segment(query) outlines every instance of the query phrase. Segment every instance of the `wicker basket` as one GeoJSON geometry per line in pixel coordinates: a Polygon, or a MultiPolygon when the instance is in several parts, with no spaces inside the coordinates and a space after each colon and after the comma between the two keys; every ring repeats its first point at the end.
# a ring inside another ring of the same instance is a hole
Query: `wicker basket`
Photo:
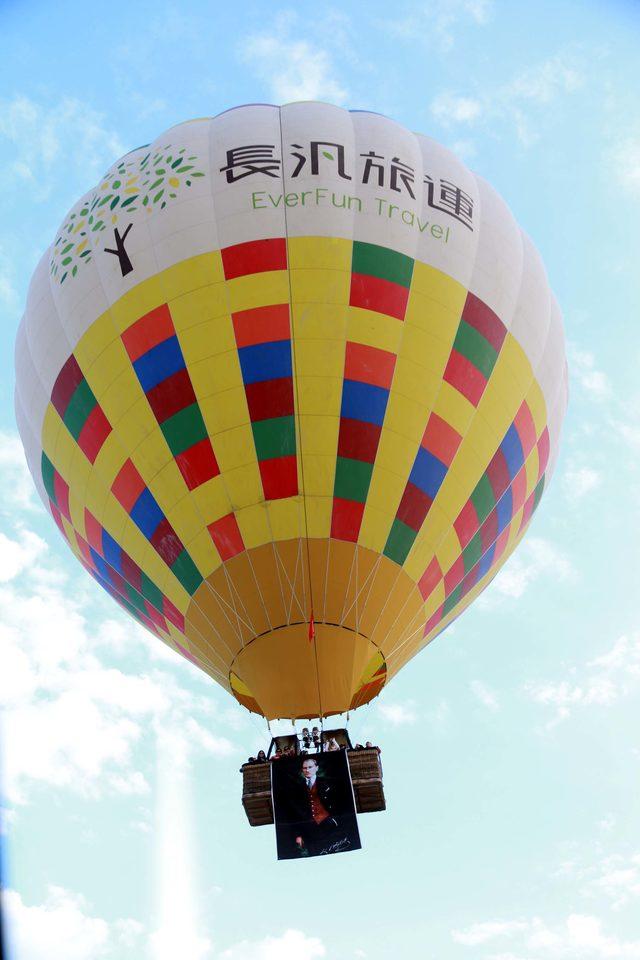
{"type": "MultiPolygon", "coordinates": [[[[371,749],[351,750],[347,752],[353,786],[357,813],[380,811],[386,809],[382,778],[382,768],[377,748],[371,749]]],[[[243,785],[242,802],[251,826],[258,826],[274,822],[271,792],[270,771],[270,763],[247,764],[242,765],[243,785]]]]}

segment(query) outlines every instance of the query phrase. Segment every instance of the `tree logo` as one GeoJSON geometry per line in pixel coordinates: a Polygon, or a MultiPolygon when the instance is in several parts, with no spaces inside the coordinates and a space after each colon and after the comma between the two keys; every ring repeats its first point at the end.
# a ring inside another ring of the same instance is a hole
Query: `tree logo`
{"type": "Polygon", "coordinates": [[[185,156],[186,146],[176,152],[169,145],[153,153],[149,152],[139,160],[122,160],[105,177],[88,202],[77,212],[71,213],[63,225],[54,244],[49,273],[62,285],[68,277],[76,277],[80,263],[88,263],[97,251],[90,246],[90,235],[102,233],[109,226],[114,226],[116,250],[106,249],[110,253],[117,253],[124,276],[133,269],[129,258],[124,253],[123,242],[131,227],[131,222],[121,236],[116,225],[122,214],[142,209],[161,210],[182,191],[190,187],[194,178],[204,177],[204,173],[196,169],[197,156],[185,156]]]}

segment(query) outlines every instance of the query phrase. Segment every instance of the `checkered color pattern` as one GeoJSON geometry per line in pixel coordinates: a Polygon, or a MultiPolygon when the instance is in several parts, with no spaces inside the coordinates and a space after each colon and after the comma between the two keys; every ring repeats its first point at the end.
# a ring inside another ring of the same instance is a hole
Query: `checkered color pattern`
{"type": "Polygon", "coordinates": [[[122,335],[122,340],[134,370],[164,437],[189,490],[193,490],[220,473],[167,303],[162,304],[133,323],[122,335]]]}
{"type": "Polygon", "coordinates": [[[111,426],[82,372],[73,353],[62,368],[55,382],[51,397],[51,402],[79,447],[92,465],[111,430],[111,426]]]}
{"type": "MultiPolygon", "coordinates": [[[[412,546],[451,465],[462,440],[461,434],[434,411],[428,421],[384,551],[387,556],[402,564],[412,546]]],[[[474,296],[468,293],[461,319],[442,379],[450,385],[477,408],[487,384],[506,334],[506,329],[498,317],[474,296]]]]}
{"type": "Polygon", "coordinates": [[[179,632],[184,632],[184,617],[140,567],[116,542],[89,511],[85,510],[86,539],[71,527],[69,507],[69,486],[43,453],[43,475],[50,498],[49,506],[59,529],[87,570],[132,616],[157,635],[169,635],[169,621],[179,632]]]}
{"type": "Polygon", "coordinates": [[[193,560],[131,460],[127,459],[112,485],[112,493],[137,527],[149,542],[160,557],[172,571],[188,593],[193,594],[203,579],[193,560]]]}
{"type": "MultiPolygon", "coordinates": [[[[313,535],[371,548],[407,571],[423,600],[420,637],[430,639],[460,613],[476,589],[491,578],[529,522],[544,488],[549,443],[544,400],[522,352],[500,319],[476,297],[410,257],[371,243],[302,238],[258,241],[227,247],[207,261],[212,279],[191,292],[171,294],[171,277],[164,277],[162,298],[154,286],[122,311],[115,343],[108,332],[109,316],[99,319],[65,362],[55,382],[43,435],[42,478],[57,525],[89,573],[136,619],[217,677],[221,666],[185,636],[185,615],[211,572],[273,538],[288,540],[301,536],[299,442],[310,473],[304,499],[313,535]],[[335,273],[344,300],[330,312],[317,305],[325,275],[313,265],[332,259],[347,271],[335,273]],[[508,371],[519,370],[522,395],[504,393],[508,371]],[[297,346],[302,409],[298,410],[293,370],[297,346]],[[109,381],[109,368],[124,386],[117,392],[109,381]],[[310,362],[314,351],[327,359],[327,367],[310,362]],[[100,341],[102,353],[94,360],[92,343],[100,341]],[[471,449],[486,451],[484,464],[471,449]],[[289,277],[289,256],[298,268],[289,277]],[[72,453],[78,447],[87,466],[72,453]],[[436,283],[437,299],[428,299],[436,283]]],[[[385,659],[370,665],[352,700],[353,707],[374,697],[389,676],[385,659]]],[[[250,705],[256,703],[237,677],[235,696],[250,705]]]]}
{"type": "MultiPolygon", "coordinates": [[[[298,492],[293,380],[289,302],[234,312],[233,319],[235,337],[265,499],[272,500],[295,496],[298,492]]],[[[222,250],[222,257],[226,279],[230,280],[250,274],[287,269],[286,246],[284,239],[244,243],[222,250]]]]}

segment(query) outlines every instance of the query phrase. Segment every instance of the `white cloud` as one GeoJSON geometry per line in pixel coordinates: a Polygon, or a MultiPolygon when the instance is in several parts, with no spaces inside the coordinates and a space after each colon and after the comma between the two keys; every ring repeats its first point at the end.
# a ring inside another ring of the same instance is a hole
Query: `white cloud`
{"type": "Polygon", "coordinates": [[[43,956],[50,960],[91,960],[108,955],[117,947],[132,948],[131,956],[136,954],[135,948],[140,946],[141,924],[131,919],[120,920],[110,924],[104,919],[91,915],[89,906],[82,897],[58,886],[49,886],[45,901],[38,905],[27,905],[17,891],[7,890],[2,895],[8,938],[9,954],[21,960],[42,960],[43,956]]]}
{"type": "Polygon", "coordinates": [[[490,21],[493,11],[493,0],[427,0],[410,9],[408,13],[383,22],[382,27],[388,32],[405,40],[418,41],[437,48],[444,53],[450,51],[455,45],[457,33],[468,25],[475,26],[483,26],[490,21]]]}
{"type": "Polygon", "coordinates": [[[86,795],[98,795],[106,786],[120,793],[140,793],[149,789],[143,775],[132,768],[132,749],[143,733],[139,724],[113,710],[102,709],[80,690],[63,693],[51,702],[44,701],[13,709],[5,720],[7,793],[15,800],[24,799],[24,780],[40,781],[56,787],[70,787],[86,795]],[[125,776],[120,770],[128,771],[125,776]]]}
{"type": "Polygon", "coordinates": [[[615,434],[623,443],[626,449],[631,448],[631,452],[634,457],[640,448],[640,419],[637,412],[640,411],[640,398],[636,398],[621,405],[621,416],[612,418],[611,423],[611,427],[615,434]]]}
{"type": "Polygon", "coordinates": [[[546,725],[547,731],[569,717],[575,709],[592,706],[606,707],[635,691],[640,685],[640,636],[621,636],[608,652],[587,662],[580,670],[571,670],[571,680],[531,682],[525,687],[528,698],[537,703],[554,709],[553,717],[546,725]]]}
{"type": "Polygon", "coordinates": [[[576,706],[586,706],[593,705],[604,706],[612,704],[618,697],[618,691],[615,685],[609,680],[598,677],[588,678],[584,683],[574,683],[565,681],[557,682],[529,683],[526,688],[529,698],[536,703],[555,708],[555,714],[552,720],[546,724],[546,729],[550,730],[561,721],[568,718],[576,706]]]}
{"type": "Polygon", "coordinates": [[[210,730],[205,727],[192,716],[186,716],[183,721],[183,729],[185,748],[190,752],[194,747],[198,747],[210,755],[221,757],[232,755],[237,748],[225,737],[212,734],[210,730]]]}
{"type": "Polygon", "coordinates": [[[445,92],[435,97],[431,104],[431,111],[436,120],[446,125],[453,123],[471,123],[479,117],[483,110],[483,104],[479,99],[470,97],[458,96],[445,92]]]}
{"type": "Polygon", "coordinates": [[[585,685],[572,684],[565,681],[557,683],[545,683],[537,685],[532,685],[529,689],[531,699],[539,703],[556,706],[568,714],[569,708],[578,703],[586,705],[592,704],[609,705],[617,698],[617,691],[615,685],[610,681],[598,677],[588,681],[585,685]]]}
{"type": "Polygon", "coordinates": [[[611,423],[614,430],[623,441],[627,445],[633,448],[640,449],[640,424],[635,420],[616,420],[611,423]]]}
{"type": "Polygon", "coordinates": [[[277,103],[301,100],[327,100],[337,104],[343,104],[349,95],[339,79],[329,50],[297,37],[299,20],[295,14],[281,13],[276,19],[273,31],[249,35],[240,48],[241,59],[250,65],[269,87],[271,95],[277,103]]]}
{"type": "Polygon", "coordinates": [[[590,351],[581,349],[574,343],[568,342],[568,360],[573,381],[578,383],[583,390],[595,401],[605,401],[611,396],[611,386],[607,375],[597,367],[595,356],[590,351]]]}
{"type": "Polygon", "coordinates": [[[35,695],[39,688],[52,688],[61,684],[61,675],[67,668],[71,668],[87,642],[84,619],[78,610],[78,605],[54,586],[34,585],[31,581],[26,588],[20,589],[13,585],[6,585],[0,589],[0,602],[3,612],[0,628],[0,640],[2,644],[4,668],[0,677],[0,695],[4,704],[9,706],[16,705],[35,695]]]}
{"type": "Polygon", "coordinates": [[[31,199],[42,200],[49,196],[59,170],[64,169],[67,176],[70,170],[82,177],[87,190],[91,187],[91,178],[97,178],[113,159],[125,152],[125,148],[116,133],[105,125],[103,116],[88,105],[74,98],[64,98],[53,105],[38,102],[24,95],[17,95],[10,100],[0,100],[0,142],[11,159],[4,168],[10,179],[29,185],[31,199]]]}
{"type": "Polygon", "coordinates": [[[259,941],[243,941],[222,952],[219,960],[314,960],[326,956],[326,950],[321,940],[316,937],[308,936],[297,929],[288,929],[280,936],[269,936],[259,941]]]}
{"type": "MultiPolygon", "coordinates": [[[[4,706],[4,785],[7,796],[15,803],[25,802],[32,786],[43,783],[93,797],[106,793],[141,794],[149,789],[135,749],[154,727],[165,725],[181,730],[187,748],[217,756],[229,755],[235,748],[226,738],[210,731],[195,716],[200,713],[209,721],[209,707],[180,687],[169,673],[155,669],[150,675],[137,675],[103,663],[102,654],[110,650],[109,636],[113,632],[117,642],[123,629],[117,621],[105,621],[93,628],[88,621],[84,586],[74,591],[60,570],[52,578],[43,566],[23,572],[19,583],[7,583],[0,588],[0,604],[3,614],[0,630],[3,669],[0,675],[0,697],[4,706]]],[[[25,556],[40,549],[40,542],[26,531],[21,545],[6,554],[4,574],[18,574],[26,564],[25,556]]],[[[142,630],[132,624],[128,630],[129,650],[134,649],[142,630]]],[[[95,604],[95,587],[88,601],[95,604]]]]}
{"type": "Polygon", "coordinates": [[[619,911],[635,901],[640,901],[640,850],[613,851],[610,847],[613,827],[617,826],[612,814],[607,814],[597,825],[606,837],[607,845],[601,840],[596,839],[593,844],[575,843],[572,858],[562,862],[557,870],[553,872],[554,877],[570,881],[573,890],[578,892],[586,900],[596,901],[599,906],[608,905],[615,911],[619,911]]]}
{"type": "Polygon", "coordinates": [[[499,937],[508,937],[528,929],[528,923],[524,921],[508,921],[496,920],[476,923],[464,930],[452,930],[452,936],[453,940],[466,946],[478,946],[499,937]]]}
{"type": "Polygon", "coordinates": [[[213,957],[212,950],[212,942],[208,937],[183,931],[176,931],[175,935],[168,935],[164,927],[150,935],[149,946],[151,956],[156,960],[173,960],[177,957],[183,957],[189,960],[206,960],[213,957]]]}
{"type": "Polygon", "coordinates": [[[14,268],[12,263],[3,250],[2,246],[0,246],[0,305],[10,310],[14,310],[18,307],[19,301],[18,293],[14,285],[14,268]]]}
{"type": "Polygon", "coordinates": [[[603,896],[610,901],[614,910],[619,910],[635,899],[640,899],[640,852],[629,856],[614,854],[605,857],[596,870],[592,870],[583,891],[588,896],[594,897],[601,900],[603,896]]]}
{"type": "Polygon", "coordinates": [[[466,163],[471,163],[477,154],[477,148],[473,141],[466,139],[458,139],[447,144],[455,155],[466,163]]]}
{"type": "Polygon", "coordinates": [[[500,709],[500,705],[496,695],[479,680],[473,680],[470,685],[471,690],[482,705],[492,712],[496,712],[500,709]]]}
{"type": "Polygon", "coordinates": [[[564,491],[567,498],[572,502],[577,502],[587,495],[600,487],[602,480],[601,474],[595,469],[588,467],[581,467],[569,465],[564,474],[562,480],[564,491]]]}
{"type": "Polygon", "coordinates": [[[16,306],[18,301],[18,295],[14,286],[10,268],[0,261],[0,303],[7,307],[12,308],[16,306]]]}
{"type": "MultiPolygon", "coordinates": [[[[493,9],[493,0],[463,0],[459,5],[463,11],[467,13],[473,21],[480,25],[484,25],[490,20],[493,9]]],[[[454,4],[449,3],[450,10],[454,4]]]]}
{"type": "Polygon", "coordinates": [[[37,507],[34,496],[34,484],[28,469],[26,460],[20,439],[16,433],[0,430],[0,474],[2,478],[2,511],[12,517],[15,509],[25,510],[37,507]]]}
{"type": "Polygon", "coordinates": [[[544,105],[548,104],[562,94],[574,92],[580,88],[584,81],[581,71],[574,65],[570,64],[565,56],[558,55],[518,74],[503,88],[503,94],[507,99],[533,102],[544,105]]]}
{"type": "Polygon", "coordinates": [[[427,718],[435,731],[442,733],[446,730],[451,714],[451,708],[446,700],[440,699],[436,705],[427,713],[427,718]]]}
{"type": "Polygon", "coordinates": [[[607,171],[611,170],[616,181],[632,196],[640,197],[640,137],[621,138],[608,152],[605,157],[607,171]]]}
{"type": "MultiPolygon", "coordinates": [[[[200,752],[213,756],[227,756],[236,749],[230,741],[210,726],[214,712],[211,697],[199,696],[181,687],[165,667],[167,660],[156,660],[146,676],[119,667],[113,660],[133,653],[144,654],[149,634],[131,621],[125,626],[120,619],[99,619],[101,593],[77,567],[77,577],[69,578],[59,557],[49,553],[45,541],[23,524],[32,504],[25,490],[33,488],[16,435],[0,433],[0,502],[10,505],[10,493],[15,495],[14,505],[8,512],[14,529],[0,534],[0,660],[0,698],[3,708],[2,782],[6,797],[12,804],[28,802],[32,789],[43,784],[93,797],[108,793],[140,795],[148,790],[145,755],[137,749],[155,729],[172,728],[180,731],[183,753],[200,752]]],[[[172,666],[183,662],[172,653],[172,666]]]]}
{"type": "Polygon", "coordinates": [[[452,930],[452,937],[455,942],[471,947],[494,944],[500,948],[506,939],[510,952],[491,953],[492,960],[535,960],[578,960],[636,960],[640,954],[640,941],[624,941],[604,931],[602,919],[592,915],[572,913],[561,922],[552,925],[537,917],[525,920],[500,920],[474,924],[463,930],[452,930]]]}
{"type": "Polygon", "coordinates": [[[615,435],[623,442],[626,451],[631,453],[635,464],[636,462],[636,455],[640,448],[640,394],[636,393],[621,401],[611,418],[610,425],[615,435]]]}
{"type": "Polygon", "coordinates": [[[415,723],[417,719],[417,715],[412,701],[409,701],[405,704],[379,703],[377,707],[378,711],[383,718],[393,726],[409,725],[415,723]]]}
{"type": "Polygon", "coordinates": [[[622,635],[608,652],[588,662],[588,667],[605,671],[609,674],[616,672],[624,676],[640,677],[640,636],[630,636],[622,635]]]}
{"type": "Polygon", "coordinates": [[[144,31],[120,31],[112,37],[112,42],[104,52],[112,72],[111,89],[118,92],[117,101],[128,103],[138,122],[171,109],[169,87],[155,82],[157,67],[160,62],[168,76],[182,68],[182,51],[189,50],[190,69],[197,75],[200,89],[205,95],[215,89],[211,74],[211,28],[215,29],[215,20],[205,11],[204,20],[199,19],[191,7],[188,17],[180,6],[165,4],[162,8],[162,17],[146,19],[144,31]]]}
{"type": "Polygon", "coordinates": [[[435,119],[446,127],[475,124],[481,121],[490,125],[495,134],[497,122],[502,122],[515,129],[516,135],[523,145],[528,146],[537,140],[536,126],[549,112],[550,106],[565,96],[574,94],[584,83],[583,69],[567,55],[559,54],[514,75],[509,81],[492,89],[471,94],[448,90],[442,91],[433,98],[430,105],[431,112],[435,119]]]}
{"type": "Polygon", "coordinates": [[[608,833],[614,828],[616,821],[614,815],[608,812],[598,824],[599,828],[604,832],[608,833]]]}
{"type": "Polygon", "coordinates": [[[505,598],[520,598],[530,585],[541,578],[552,579],[556,581],[569,581],[575,577],[575,571],[569,559],[551,542],[542,538],[531,537],[526,539],[509,559],[486,590],[476,601],[480,609],[492,609],[505,598]]]}
{"type": "Polygon", "coordinates": [[[47,549],[47,543],[32,531],[25,529],[17,529],[17,539],[11,539],[0,531],[0,583],[5,583],[11,580],[30,567],[42,556],[47,549]]]}

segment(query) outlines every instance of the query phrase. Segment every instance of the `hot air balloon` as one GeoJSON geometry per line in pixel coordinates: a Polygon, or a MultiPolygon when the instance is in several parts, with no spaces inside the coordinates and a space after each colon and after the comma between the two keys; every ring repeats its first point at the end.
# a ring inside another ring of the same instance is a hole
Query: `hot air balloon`
{"type": "Polygon", "coordinates": [[[172,127],[152,143],[126,154],[72,207],[34,273],[16,347],[18,424],[35,485],[72,552],[98,583],[140,623],[218,682],[249,710],[268,718],[328,717],[366,704],[485,588],[523,537],[553,470],[567,397],[567,376],[561,318],[538,254],[497,194],[448,150],[380,115],[311,102],[284,106],[250,105],[172,127]]]}

